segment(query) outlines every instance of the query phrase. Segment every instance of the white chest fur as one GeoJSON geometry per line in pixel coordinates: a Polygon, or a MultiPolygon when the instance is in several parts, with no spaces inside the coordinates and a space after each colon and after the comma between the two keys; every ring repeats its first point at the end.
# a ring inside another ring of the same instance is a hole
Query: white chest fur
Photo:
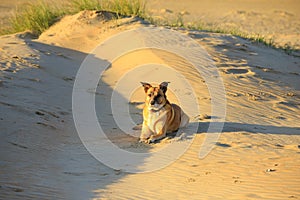
{"type": "Polygon", "coordinates": [[[167,118],[167,112],[164,110],[160,110],[158,111],[152,111],[148,113],[148,118],[147,120],[149,129],[153,132],[156,133],[163,127],[166,122],[167,118]]]}

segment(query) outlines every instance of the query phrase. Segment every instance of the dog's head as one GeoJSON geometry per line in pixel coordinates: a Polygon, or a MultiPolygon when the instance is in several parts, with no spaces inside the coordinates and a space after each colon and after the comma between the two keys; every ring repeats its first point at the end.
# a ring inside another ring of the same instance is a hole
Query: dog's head
{"type": "Polygon", "coordinates": [[[145,93],[146,93],[146,99],[145,104],[148,108],[150,110],[156,111],[161,109],[167,102],[166,94],[168,83],[169,82],[162,82],[158,87],[154,87],[150,84],[149,83],[141,82],[142,86],[143,85],[145,93]]]}

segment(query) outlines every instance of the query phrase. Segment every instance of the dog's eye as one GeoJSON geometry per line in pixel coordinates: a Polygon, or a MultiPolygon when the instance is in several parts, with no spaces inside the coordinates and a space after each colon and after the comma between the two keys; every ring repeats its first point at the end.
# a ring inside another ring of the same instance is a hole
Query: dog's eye
{"type": "Polygon", "coordinates": [[[148,97],[151,97],[151,94],[148,94],[148,97]]]}

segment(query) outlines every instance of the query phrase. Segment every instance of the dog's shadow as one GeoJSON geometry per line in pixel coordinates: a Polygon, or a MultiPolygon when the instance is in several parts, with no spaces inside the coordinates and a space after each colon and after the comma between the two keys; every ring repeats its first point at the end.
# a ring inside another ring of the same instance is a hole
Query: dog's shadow
{"type": "MultiPolygon", "coordinates": [[[[293,135],[300,135],[300,127],[275,126],[271,125],[264,125],[244,123],[232,122],[212,122],[207,121],[203,122],[191,122],[188,126],[177,131],[172,133],[168,133],[166,137],[160,140],[155,141],[154,143],[159,143],[163,141],[174,140],[189,140],[193,138],[197,134],[218,134],[222,133],[223,134],[237,132],[246,132],[255,134],[259,133],[266,134],[270,134],[293,135]],[[219,132],[212,131],[214,126],[222,127],[219,132]]],[[[132,129],[136,130],[141,130],[143,124],[139,124],[132,129]]]]}
{"type": "MultiPolygon", "coordinates": [[[[193,138],[197,134],[218,134],[222,133],[223,134],[237,132],[246,132],[256,134],[256,133],[269,134],[297,135],[300,135],[300,127],[277,126],[269,125],[252,124],[248,123],[232,122],[213,122],[213,118],[214,119],[218,118],[210,115],[209,118],[205,120],[197,122],[191,122],[184,128],[182,128],[175,132],[166,134],[166,137],[156,141],[153,143],[159,143],[163,141],[182,140],[189,140],[193,138]],[[213,127],[218,127],[218,131],[214,131],[217,130],[213,127]]],[[[130,108],[130,112],[134,121],[137,125],[132,129],[136,131],[141,131],[142,127],[142,123],[143,119],[141,106],[145,103],[141,101],[142,102],[129,102],[130,108]]]]}
{"type": "Polygon", "coordinates": [[[215,126],[222,127],[221,133],[234,132],[245,132],[254,133],[271,134],[292,135],[300,135],[300,127],[277,126],[269,125],[251,124],[247,123],[231,122],[211,122],[207,121],[209,122],[200,122],[198,123],[194,122],[198,125],[198,129],[197,134],[205,133],[212,134],[216,132],[209,131],[214,129],[209,129],[210,125],[211,127],[215,126]]]}

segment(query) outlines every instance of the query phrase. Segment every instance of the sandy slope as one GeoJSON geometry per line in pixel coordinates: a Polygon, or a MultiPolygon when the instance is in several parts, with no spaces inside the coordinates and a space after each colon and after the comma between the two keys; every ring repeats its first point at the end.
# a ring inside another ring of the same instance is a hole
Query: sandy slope
{"type": "MultiPolygon", "coordinates": [[[[72,89],[77,70],[88,53],[102,41],[117,33],[134,28],[148,26],[137,19],[124,19],[120,21],[105,22],[94,13],[84,12],[64,19],[44,33],[38,40],[33,40],[26,34],[4,36],[0,38],[1,63],[0,100],[1,153],[0,194],[1,199],[127,199],[300,199],[300,156],[299,89],[300,59],[276,50],[228,35],[181,31],[203,46],[212,57],[224,81],[227,101],[227,114],[223,132],[213,151],[203,159],[198,159],[198,151],[205,138],[209,119],[199,120],[199,127],[192,145],[184,155],[171,165],[159,171],[143,174],[131,174],[107,167],[96,160],[87,152],[80,140],[75,129],[72,117],[72,89]]],[[[106,87],[99,87],[96,94],[97,114],[112,114],[107,109],[108,97],[117,79],[128,70],[149,61],[165,64],[181,69],[185,76],[196,89],[201,112],[210,115],[210,97],[203,79],[187,70],[190,66],[174,55],[162,52],[145,50],[135,52],[121,57],[114,62],[99,84],[106,87]]],[[[132,150],[140,148],[146,151],[155,151],[169,142],[176,142],[176,138],[167,139],[147,147],[138,145],[134,139],[122,136],[113,123],[103,123],[104,128],[109,131],[110,138],[123,148],[132,150]]],[[[141,88],[127,101],[142,102],[143,96],[141,88]]],[[[133,105],[129,112],[140,120],[140,106],[133,105]]],[[[170,94],[177,91],[169,91],[171,102],[177,99],[170,94]]],[[[146,75],[140,79],[147,79],[146,75]]]]}
{"type": "Polygon", "coordinates": [[[237,30],[250,34],[258,34],[267,39],[272,39],[273,43],[280,46],[290,45],[297,49],[300,49],[300,34],[299,30],[300,24],[300,13],[299,15],[300,6],[299,2],[295,0],[290,0],[284,1],[280,0],[271,2],[267,0],[237,0],[233,1],[229,0],[214,0],[208,1],[204,0],[190,1],[177,1],[169,0],[163,1],[156,0],[152,1],[149,1],[147,5],[152,16],[156,17],[158,19],[171,19],[175,22],[179,13],[183,14],[183,21],[185,25],[201,23],[208,24],[227,30],[237,30]]]}

